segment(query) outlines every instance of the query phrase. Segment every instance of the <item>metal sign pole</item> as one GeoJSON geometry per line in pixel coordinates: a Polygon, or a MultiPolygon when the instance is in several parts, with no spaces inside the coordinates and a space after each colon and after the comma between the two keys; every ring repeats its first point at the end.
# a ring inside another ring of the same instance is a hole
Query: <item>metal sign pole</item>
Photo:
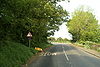
{"type": "Polygon", "coordinates": [[[30,44],[32,36],[33,35],[29,32],[27,35],[27,36],[29,40],[29,47],[30,49],[30,44]]]}
{"type": "Polygon", "coordinates": [[[30,47],[30,38],[29,40],[29,49],[30,47]]]}

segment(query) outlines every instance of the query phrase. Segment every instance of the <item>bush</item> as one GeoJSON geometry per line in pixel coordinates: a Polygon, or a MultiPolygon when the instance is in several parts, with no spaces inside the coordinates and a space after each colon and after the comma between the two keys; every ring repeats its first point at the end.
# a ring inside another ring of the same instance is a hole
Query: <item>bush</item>
{"type": "Polygon", "coordinates": [[[96,51],[100,52],[100,47],[96,49],[98,50],[96,51]]]}
{"type": "Polygon", "coordinates": [[[34,54],[35,54],[39,51],[35,50],[33,49],[35,48],[30,48],[31,52],[34,54]]]}

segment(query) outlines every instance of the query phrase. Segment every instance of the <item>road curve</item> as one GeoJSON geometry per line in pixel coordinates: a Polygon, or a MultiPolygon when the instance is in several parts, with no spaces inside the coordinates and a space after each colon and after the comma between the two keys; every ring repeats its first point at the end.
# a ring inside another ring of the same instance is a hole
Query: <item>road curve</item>
{"type": "Polygon", "coordinates": [[[29,64],[28,67],[100,67],[100,58],[96,58],[96,57],[85,52],[79,49],[67,44],[54,44],[54,46],[49,48],[46,52],[42,53],[38,59],[29,64]]]}

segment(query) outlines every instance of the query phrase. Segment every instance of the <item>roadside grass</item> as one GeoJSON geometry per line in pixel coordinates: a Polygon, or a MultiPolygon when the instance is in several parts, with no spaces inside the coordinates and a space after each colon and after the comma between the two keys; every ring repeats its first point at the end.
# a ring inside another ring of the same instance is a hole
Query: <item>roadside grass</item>
{"type": "Polygon", "coordinates": [[[79,41],[81,42],[77,42],[73,44],[80,47],[83,47],[89,49],[95,50],[99,52],[100,52],[100,43],[97,43],[89,41],[79,41]]]}
{"type": "Polygon", "coordinates": [[[21,67],[21,65],[26,63],[26,62],[33,54],[28,47],[24,46],[23,44],[11,42],[9,41],[4,42],[6,43],[2,43],[4,44],[0,46],[0,67],[21,67]]]}
{"type": "MultiPolygon", "coordinates": [[[[33,48],[26,47],[26,46],[20,43],[17,43],[9,41],[4,41],[6,42],[1,43],[0,48],[0,67],[20,67],[25,64],[26,64],[29,59],[34,55],[39,52],[33,48]]],[[[43,43],[41,44],[40,44],[42,49],[48,48],[49,47],[53,45],[49,43],[46,43],[48,44],[43,43]]]]}

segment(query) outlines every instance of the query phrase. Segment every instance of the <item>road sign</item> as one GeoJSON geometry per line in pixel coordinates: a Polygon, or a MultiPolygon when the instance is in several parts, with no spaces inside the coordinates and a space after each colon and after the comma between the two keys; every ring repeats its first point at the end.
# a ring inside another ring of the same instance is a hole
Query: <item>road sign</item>
{"type": "Polygon", "coordinates": [[[29,40],[29,49],[30,47],[30,41],[32,37],[32,34],[29,32],[27,35],[27,36],[29,40]]]}
{"type": "Polygon", "coordinates": [[[31,38],[32,36],[33,35],[29,32],[27,35],[27,37],[31,38]]]}

